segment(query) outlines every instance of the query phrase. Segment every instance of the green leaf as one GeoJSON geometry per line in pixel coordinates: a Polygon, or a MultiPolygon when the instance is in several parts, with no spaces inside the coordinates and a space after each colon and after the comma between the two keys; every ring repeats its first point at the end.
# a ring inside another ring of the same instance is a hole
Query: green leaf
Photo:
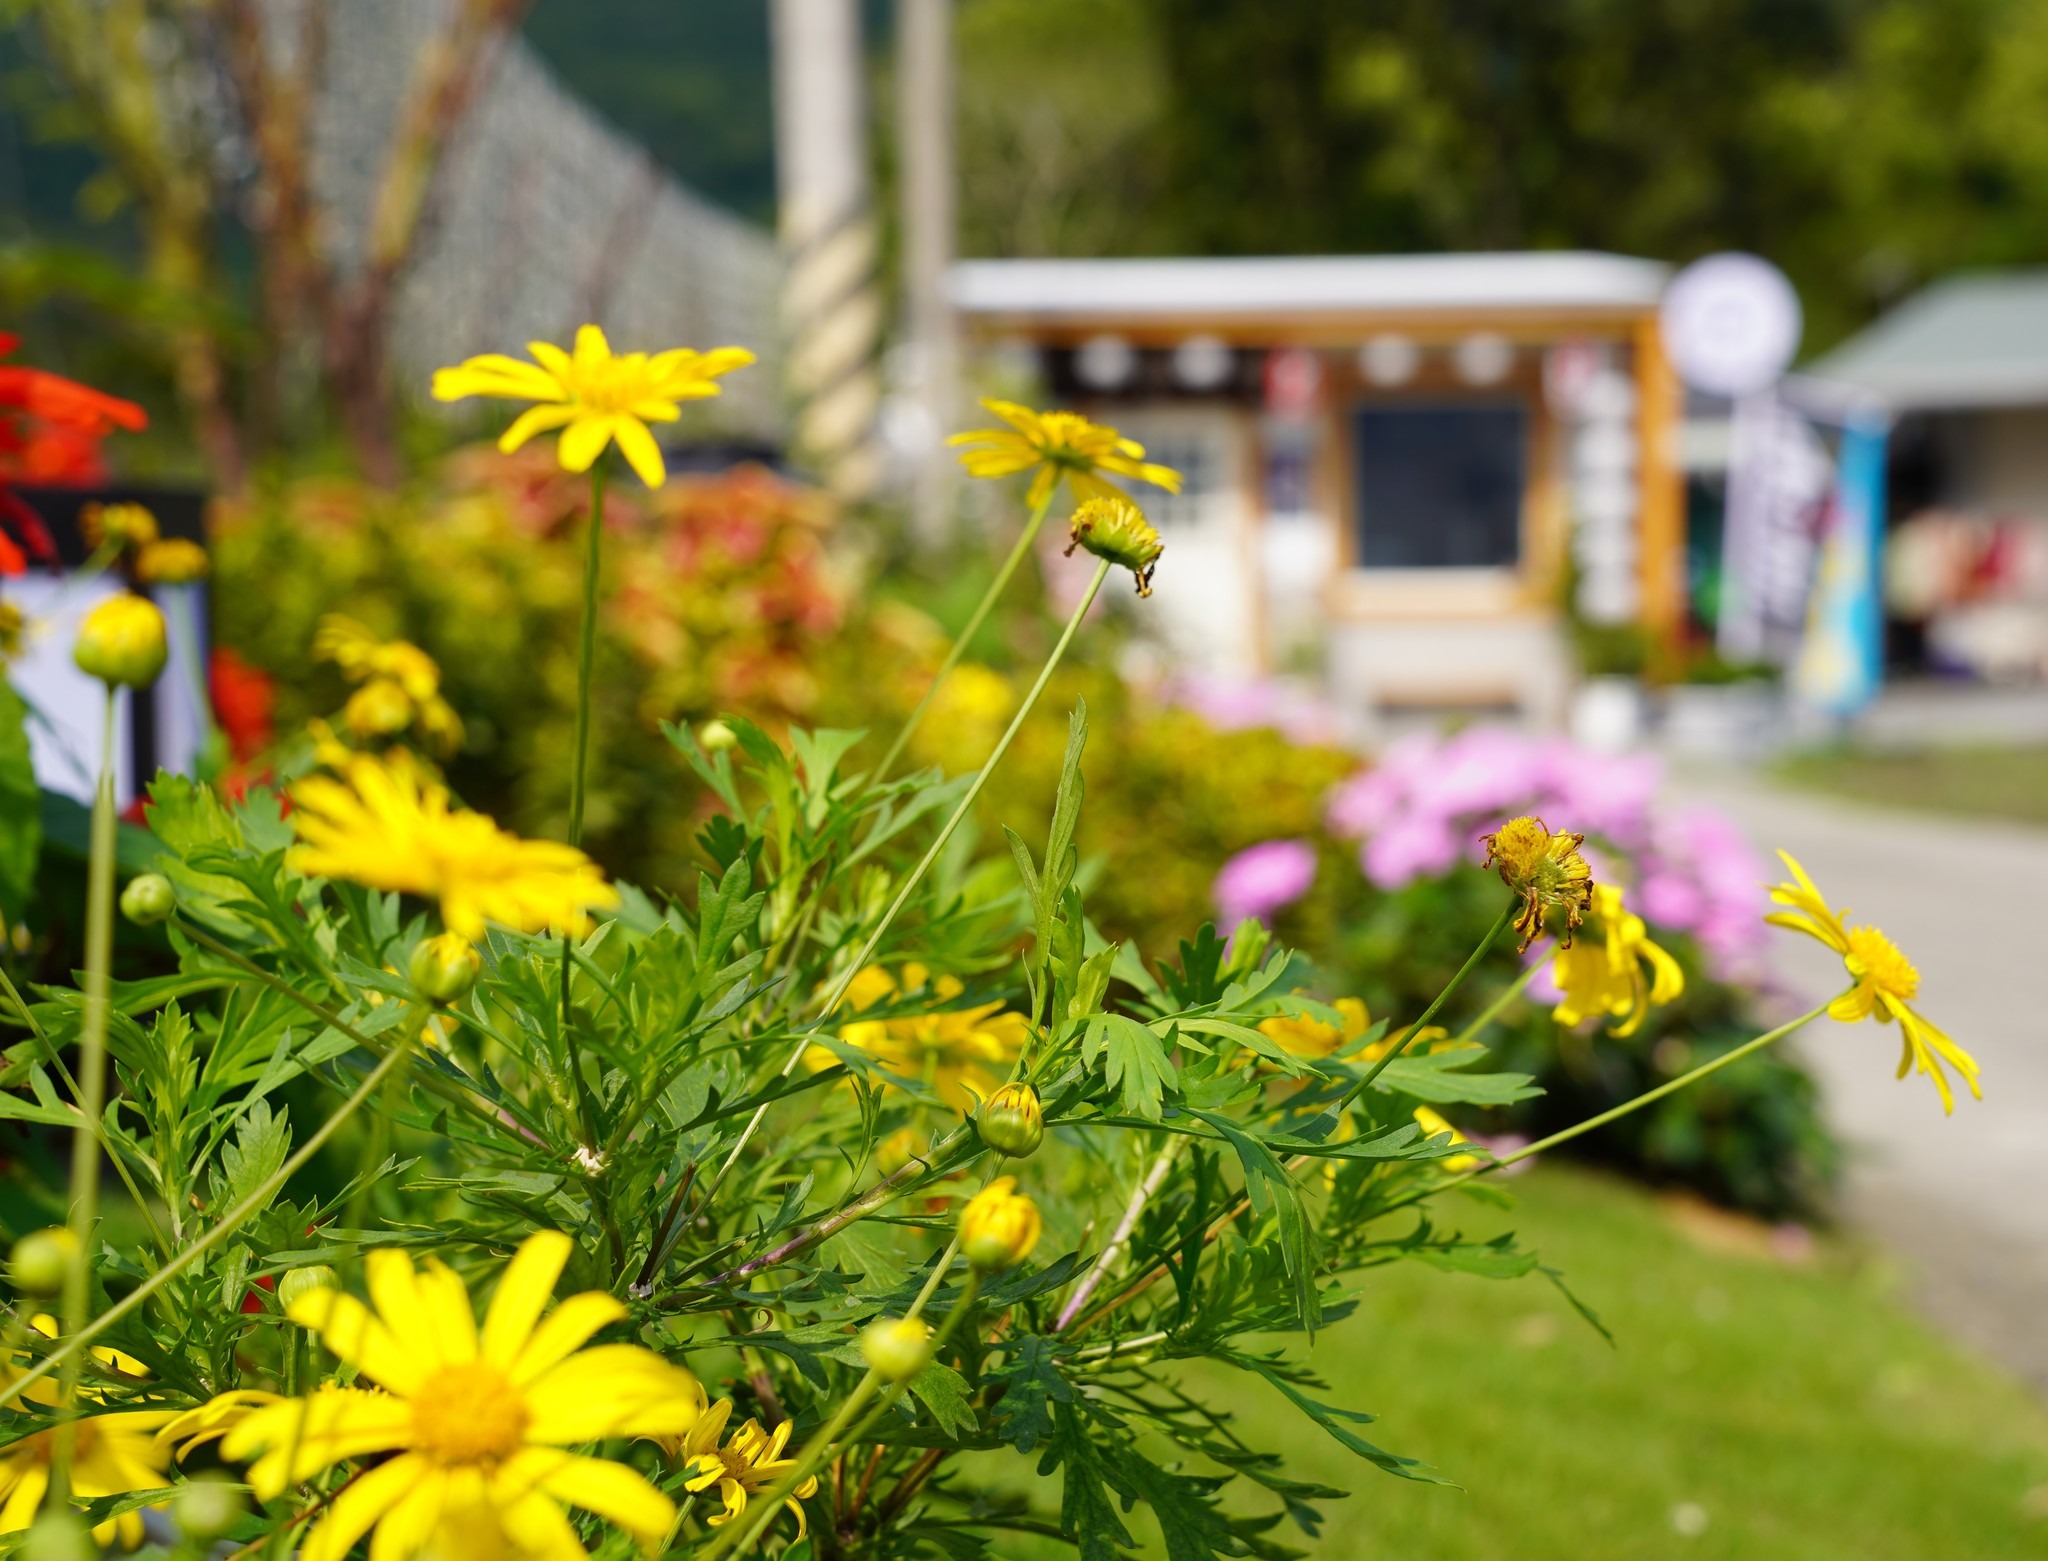
{"type": "Polygon", "coordinates": [[[927,1362],[909,1382],[909,1390],[930,1412],[942,1431],[956,1439],[973,1435],[978,1426],[966,1381],[957,1371],[941,1362],[934,1360],[927,1362]]]}
{"type": "Polygon", "coordinates": [[[1051,1406],[1074,1403],[1074,1387],[1058,1372],[1054,1358],[1055,1341],[1035,1334],[1009,1341],[1004,1364],[988,1373],[988,1379],[1004,1388],[995,1410],[1000,1432],[1017,1451],[1024,1454],[1053,1434],[1055,1428],[1051,1406]]]}
{"type": "Polygon", "coordinates": [[[1517,1249],[1512,1232],[1483,1243],[1455,1241],[1441,1244],[1427,1243],[1398,1249],[1403,1255],[1443,1271],[1469,1274],[1492,1279],[1521,1278],[1537,1268],[1536,1254],[1517,1249]]]}
{"type": "Polygon", "coordinates": [[[217,1200],[224,1208],[239,1204],[282,1165],[290,1146],[290,1125],[288,1116],[273,1112],[268,1101],[259,1099],[248,1108],[234,1142],[222,1148],[220,1169],[214,1179],[217,1200]]]}
{"type": "Polygon", "coordinates": [[[1216,1506],[1215,1493],[1227,1478],[1193,1477],[1169,1472],[1131,1449],[1123,1449],[1119,1464],[1124,1477],[1136,1492],[1136,1499],[1147,1506],[1160,1526],[1168,1561],[1209,1561],[1214,1556],[1241,1556],[1249,1552],[1216,1506]]]}
{"type": "Polygon", "coordinates": [[[1243,1169],[1247,1195],[1256,1216],[1275,1215],[1283,1261],[1294,1289],[1295,1312],[1303,1327],[1312,1333],[1321,1321],[1320,1296],[1315,1283],[1310,1228],[1300,1192],[1282,1164],[1267,1146],[1227,1117],[1205,1111],[1193,1111],[1189,1114],[1212,1126],[1230,1143],[1243,1169]]]}
{"type": "Polygon", "coordinates": [[[1063,1467],[1060,1525],[1063,1534],[1078,1545],[1081,1561],[1116,1561],[1118,1548],[1132,1548],[1135,1543],[1120,1519],[1109,1494],[1108,1482],[1115,1474],[1098,1441],[1096,1423],[1075,1403],[1062,1403],[1054,1413],[1055,1435],[1037,1469],[1041,1478],[1063,1467]]]}
{"type": "Polygon", "coordinates": [[[1089,1019],[1082,1049],[1082,1065],[1093,1070],[1099,1058],[1106,1058],[1104,1077],[1111,1087],[1121,1091],[1121,1110],[1152,1122],[1161,1121],[1161,1097],[1174,1085],[1174,1073],[1169,1056],[1169,1044],[1147,1027],[1126,1016],[1117,1014],[1098,1014],[1089,1019]]]}
{"type": "Polygon", "coordinates": [[[1220,1349],[1213,1356],[1263,1378],[1342,1446],[1393,1475],[1426,1483],[1452,1484],[1421,1461],[1390,1453],[1358,1437],[1348,1426],[1374,1423],[1375,1415],[1324,1404],[1300,1391],[1275,1365],[1273,1360],[1220,1349]]]}
{"type": "Polygon", "coordinates": [[[26,726],[27,706],[4,678],[0,678],[0,912],[10,922],[20,919],[34,881],[42,837],[42,815],[26,726]]]}
{"type": "Polygon", "coordinates": [[[1464,1071],[1488,1054],[1485,1047],[1465,1046],[1423,1055],[1401,1057],[1388,1064],[1372,1087],[1380,1091],[1404,1094],[1432,1103],[1464,1103],[1492,1106],[1512,1104],[1544,1093],[1533,1085],[1530,1075],[1518,1073],[1473,1073],[1464,1071]]]}
{"type": "Polygon", "coordinates": [[[1561,1271],[1539,1263],[1538,1269],[1553,1285],[1581,1317],[1592,1327],[1612,1346],[1618,1347],[1615,1338],[1601,1319],[1568,1285],[1561,1271]]]}

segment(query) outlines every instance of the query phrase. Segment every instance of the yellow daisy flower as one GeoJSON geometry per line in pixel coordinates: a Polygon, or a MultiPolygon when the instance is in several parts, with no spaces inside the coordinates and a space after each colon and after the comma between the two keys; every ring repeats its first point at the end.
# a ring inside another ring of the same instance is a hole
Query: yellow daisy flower
{"type": "MultiPolygon", "coordinates": [[[[1429,1106],[1423,1105],[1414,1109],[1413,1118],[1420,1126],[1426,1138],[1447,1134],[1453,1144],[1469,1143],[1470,1139],[1429,1106]]],[[[1455,1174],[1475,1168],[1482,1163],[1481,1158],[1474,1154],[1451,1155],[1436,1163],[1445,1171],[1455,1174]]]]}
{"type": "Polygon", "coordinates": [[[1621,889],[1599,883],[1592,888],[1592,912],[1606,934],[1602,945],[1561,946],[1554,956],[1553,977],[1565,996],[1552,1012],[1559,1024],[1574,1025],[1597,1013],[1622,1018],[1610,1033],[1621,1038],[1637,1032],[1651,1007],[1673,1001],[1683,993],[1683,974],[1675,959],[1648,937],[1644,920],[1625,909],[1621,889]],[[1646,984],[1644,966],[1651,975],[1646,984]]]}
{"type": "Polygon", "coordinates": [[[999,478],[1034,469],[1026,501],[1034,507],[1047,499],[1063,476],[1078,499],[1123,497],[1120,490],[1095,474],[1102,472],[1133,478],[1179,493],[1182,475],[1171,468],[1143,461],[1144,446],[1078,414],[1062,411],[1040,413],[1013,402],[985,398],[981,404],[1010,426],[977,430],[952,435],[948,443],[967,447],[959,458],[968,474],[977,478],[999,478]]]}
{"type": "Polygon", "coordinates": [[[221,1393],[204,1403],[169,1420],[157,1433],[159,1443],[174,1449],[176,1457],[181,1460],[203,1445],[225,1437],[245,1420],[258,1411],[288,1401],[280,1394],[258,1389],[237,1389],[221,1393]]]}
{"type": "MultiPolygon", "coordinates": [[[[83,1415],[75,1422],[71,1487],[74,1496],[87,1499],[162,1488],[172,1483],[169,1451],[157,1442],[157,1430],[177,1416],[177,1411],[145,1410],[83,1415]]],[[[0,1535],[25,1530],[35,1521],[47,1491],[58,1432],[52,1429],[34,1432],[0,1449],[0,1535]]],[[[136,1511],[97,1525],[92,1532],[96,1543],[134,1549],[144,1538],[143,1519],[136,1511]]],[[[62,1402],[58,1383],[47,1376],[30,1385],[21,1396],[26,1402],[52,1411],[62,1402]]],[[[100,1347],[91,1353],[102,1363],[133,1377],[145,1374],[141,1363],[119,1351],[100,1347]]],[[[31,1319],[31,1326],[46,1337],[57,1336],[56,1320],[44,1313],[31,1319]]],[[[12,1360],[0,1368],[0,1381],[11,1383],[22,1371],[12,1360]]],[[[82,1387],[79,1396],[82,1405],[100,1403],[97,1391],[82,1387]]]]}
{"type": "Polygon", "coordinates": [[[1364,1034],[1371,1022],[1366,1006],[1358,997],[1338,998],[1333,1005],[1344,1020],[1341,1026],[1316,1019],[1306,1014],[1274,1016],[1259,1022],[1258,1030],[1293,1055],[1311,1059],[1325,1058],[1364,1034]]]}
{"type": "MultiPolygon", "coordinates": [[[[699,1418],[684,1437],[661,1439],[675,1461],[685,1466],[689,1474],[685,1488],[694,1493],[716,1488],[724,1510],[709,1517],[709,1525],[716,1527],[744,1515],[750,1497],[775,1483],[795,1467],[795,1460],[781,1457],[791,1431],[790,1422],[782,1422],[770,1433],[750,1418],[721,1446],[733,1406],[730,1398],[706,1406],[699,1387],[699,1418]]],[[[800,1483],[783,1504],[795,1515],[799,1540],[807,1533],[806,1516],[798,1500],[814,1495],[819,1483],[814,1475],[800,1483]]]]}
{"type": "Polygon", "coordinates": [[[530,364],[502,354],[483,355],[435,372],[431,393],[441,401],[481,396],[538,402],[513,422],[498,443],[509,454],[539,433],[562,428],[557,457],[565,471],[585,473],[613,440],[648,488],[660,487],[666,476],[664,461],[647,423],[677,421],[681,402],[720,395],[717,377],[756,361],[753,352],[729,346],[704,353],[681,348],[650,356],[643,352],[614,355],[602,330],[594,324],[580,327],[572,354],[546,342],[529,342],[530,364]]]}
{"type": "Polygon", "coordinates": [[[345,725],[360,737],[386,737],[400,734],[415,724],[443,752],[451,752],[462,743],[462,721],[440,693],[441,673],[436,661],[414,644],[401,640],[379,640],[367,627],[343,615],[331,614],[322,617],[314,638],[314,656],[334,663],[351,683],[360,685],[348,700],[341,717],[345,725]]]}
{"type": "MultiPolygon", "coordinates": [[[[945,1104],[966,1112],[1005,1081],[1029,1033],[1026,1017],[995,1003],[881,1020],[858,1020],[841,1025],[840,1038],[872,1055],[887,1072],[926,1084],[945,1104]]],[[[902,968],[902,982],[878,966],[865,967],[849,986],[845,1001],[858,1012],[902,991],[915,991],[928,985],[939,1003],[953,1001],[965,988],[956,976],[942,975],[932,981],[925,966],[911,962],[902,968]]],[[[805,1060],[815,1070],[835,1065],[838,1060],[826,1047],[812,1047],[805,1060]]]]}
{"type": "Polygon", "coordinates": [[[1518,896],[1519,906],[1514,922],[1524,952],[1541,932],[1549,911],[1560,908],[1567,916],[1567,928],[1559,943],[1568,946],[1591,901],[1591,869],[1579,851],[1585,835],[1562,831],[1553,833],[1538,819],[1526,816],[1512,819],[1484,838],[1487,851],[1483,866],[1497,868],[1501,880],[1518,896]]]}
{"type": "Polygon", "coordinates": [[[694,1377],[636,1343],[581,1348],[597,1331],[626,1318],[625,1305],[602,1291],[576,1294],[541,1316],[573,1247],[567,1235],[541,1231],[526,1239],[502,1276],[479,1330],[462,1278],[432,1258],[420,1272],[404,1252],[381,1248],[365,1256],[367,1280],[375,1311],[338,1289],[318,1288],[290,1303],[289,1319],[319,1333],[326,1347],[378,1388],[336,1388],[259,1409],[230,1430],[221,1450],[229,1460],[252,1459],[248,1481],[265,1501],[341,1462],[383,1457],[344,1486],[305,1540],[301,1561],[339,1561],[373,1527],[376,1561],[403,1561],[430,1546],[438,1552],[489,1550],[492,1536],[517,1553],[575,1560],[585,1554],[563,1505],[590,1510],[652,1545],[675,1520],[674,1504],[633,1468],[568,1450],[607,1437],[672,1436],[689,1431],[700,1413],[701,1391],[694,1377]]]}
{"type": "Polygon", "coordinates": [[[1953,1113],[1953,1095],[1942,1061],[1955,1067],[1976,1098],[1982,1099],[1976,1060],[1910,1006],[1918,991],[1919,973],[1890,939],[1873,926],[1847,927],[1841,918],[1848,913],[1831,909],[1800,863],[1785,851],[1778,852],[1795,879],[1771,888],[1771,900],[1789,910],[1766,915],[1765,921],[1811,936],[1841,955],[1855,986],[1829,1005],[1829,1016],[1847,1023],[1873,1017],[1883,1024],[1898,1020],[1904,1038],[1897,1077],[1903,1078],[1913,1068],[1931,1077],[1941,1097],[1945,1113],[1953,1113]]]}
{"type": "Polygon", "coordinates": [[[446,928],[474,942],[482,941],[487,920],[525,933],[548,929],[580,936],[589,929],[589,910],[617,904],[618,895],[584,853],[563,843],[527,841],[500,828],[487,816],[451,805],[447,788],[424,777],[410,756],[400,749],[384,757],[351,753],[337,776],[309,775],[292,784],[293,820],[300,841],[287,858],[295,871],[438,900],[446,928]]]}

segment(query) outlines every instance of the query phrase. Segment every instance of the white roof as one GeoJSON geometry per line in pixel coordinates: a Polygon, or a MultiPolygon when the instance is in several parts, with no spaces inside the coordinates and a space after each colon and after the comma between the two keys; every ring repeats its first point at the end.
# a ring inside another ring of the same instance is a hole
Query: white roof
{"type": "Polygon", "coordinates": [[[1812,378],[1845,384],[1874,394],[1896,411],[1959,409],[2048,403],[2048,269],[1959,275],[1923,290],[1808,368],[1812,378]]]}
{"type": "Polygon", "coordinates": [[[957,263],[950,278],[953,301],[965,314],[1024,322],[1139,320],[1149,316],[1276,317],[1349,313],[1376,315],[1558,311],[1638,311],[1656,307],[1670,272],[1662,263],[1602,253],[1561,251],[1485,254],[1195,259],[984,260],[957,263]]]}

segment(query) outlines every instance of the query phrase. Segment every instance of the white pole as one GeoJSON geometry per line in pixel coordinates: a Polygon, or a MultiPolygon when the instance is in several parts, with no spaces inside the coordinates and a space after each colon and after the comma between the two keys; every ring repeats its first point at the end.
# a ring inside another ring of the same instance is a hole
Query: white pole
{"type": "Polygon", "coordinates": [[[871,495],[881,472],[876,427],[880,391],[875,360],[882,314],[876,279],[877,248],[869,182],[859,0],[773,0],[771,10],[781,239],[789,267],[784,291],[784,323],[789,335],[789,389],[796,403],[794,449],[840,497],[857,501],[871,495]]]}
{"type": "Polygon", "coordinates": [[[954,253],[955,216],[954,109],[951,0],[897,0],[899,141],[901,149],[906,333],[913,385],[919,410],[912,517],[921,538],[941,541],[951,527],[955,491],[954,469],[942,441],[958,418],[956,324],[948,294],[948,276],[954,253]]]}

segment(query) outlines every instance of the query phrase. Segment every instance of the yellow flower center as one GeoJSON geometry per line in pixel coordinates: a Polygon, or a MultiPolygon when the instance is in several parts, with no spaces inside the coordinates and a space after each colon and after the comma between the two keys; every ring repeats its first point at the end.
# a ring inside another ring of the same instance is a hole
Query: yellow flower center
{"type": "Polygon", "coordinates": [[[1552,835],[1538,819],[1521,816],[1504,823],[1492,838],[1491,845],[1495,859],[1514,881],[1529,880],[1547,863],[1552,835]]]}
{"type": "Polygon", "coordinates": [[[1851,974],[1868,981],[1879,991],[1908,1002],[1917,997],[1918,971],[1890,939],[1875,927],[1860,926],[1847,929],[1849,948],[1844,961],[1851,974]]]}
{"type": "Polygon", "coordinates": [[[576,365],[562,380],[573,401],[598,413],[615,413],[626,411],[635,405],[656,398],[644,355],[630,355],[590,366],[576,365]]]}
{"type": "Polygon", "coordinates": [[[510,1457],[523,1446],[531,1415],[514,1384],[499,1369],[477,1362],[449,1365],[426,1380],[413,1400],[413,1440],[416,1450],[446,1465],[491,1464],[510,1457]]]}
{"type": "Polygon", "coordinates": [[[1091,470],[1098,459],[1112,447],[1117,436],[1115,430],[1096,425],[1078,414],[1053,411],[1040,416],[1041,437],[1036,442],[1044,458],[1055,466],[1083,470],[1091,470]]]}

